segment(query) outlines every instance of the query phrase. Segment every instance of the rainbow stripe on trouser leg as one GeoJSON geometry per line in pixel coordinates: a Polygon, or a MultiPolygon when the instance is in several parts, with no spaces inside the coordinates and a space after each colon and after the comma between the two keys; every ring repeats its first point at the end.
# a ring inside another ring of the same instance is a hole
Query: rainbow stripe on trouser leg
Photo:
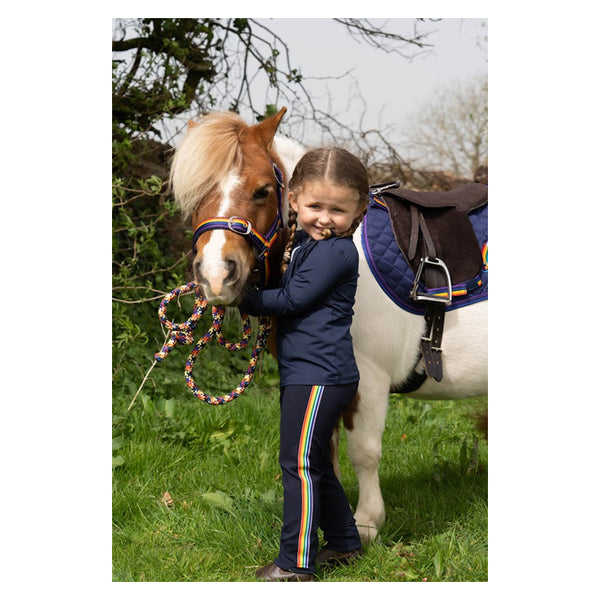
{"type": "Polygon", "coordinates": [[[360,547],[360,539],[351,510],[343,489],[333,470],[330,453],[330,442],[333,429],[338,424],[340,415],[355,396],[357,389],[357,381],[350,384],[334,385],[291,385],[282,387],[280,401],[281,407],[280,462],[284,492],[283,520],[279,554],[275,562],[281,569],[302,572],[316,572],[315,558],[318,551],[318,528],[322,528],[325,541],[332,549],[342,552],[360,547]]]}
{"type": "Polygon", "coordinates": [[[313,484],[310,474],[310,461],[309,457],[314,427],[324,388],[323,386],[313,386],[309,398],[301,431],[298,453],[298,473],[301,483],[302,498],[301,503],[301,521],[298,541],[297,568],[308,568],[310,549],[310,537],[314,510],[314,493],[313,484]]]}

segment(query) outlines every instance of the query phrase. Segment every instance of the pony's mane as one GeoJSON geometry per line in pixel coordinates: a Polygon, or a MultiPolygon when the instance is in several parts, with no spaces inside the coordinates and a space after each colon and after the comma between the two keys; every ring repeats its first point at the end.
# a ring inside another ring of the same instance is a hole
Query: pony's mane
{"type": "Polygon", "coordinates": [[[209,191],[231,171],[241,166],[242,156],[238,138],[247,125],[236,113],[222,112],[207,115],[195,126],[190,126],[182,142],[176,150],[171,169],[170,181],[174,196],[184,218],[188,217],[196,208],[209,191]]]}

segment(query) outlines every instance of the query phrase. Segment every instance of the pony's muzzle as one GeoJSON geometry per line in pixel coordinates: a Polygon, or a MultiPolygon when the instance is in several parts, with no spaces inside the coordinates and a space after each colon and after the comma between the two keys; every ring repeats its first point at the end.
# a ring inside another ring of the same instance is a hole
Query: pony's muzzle
{"type": "Polygon", "coordinates": [[[239,259],[234,256],[227,257],[220,261],[216,262],[209,262],[203,261],[201,256],[197,256],[193,263],[193,271],[195,280],[209,303],[227,305],[234,303],[238,300],[245,283],[242,279],[242,274],[243,270],[239,259]]]}

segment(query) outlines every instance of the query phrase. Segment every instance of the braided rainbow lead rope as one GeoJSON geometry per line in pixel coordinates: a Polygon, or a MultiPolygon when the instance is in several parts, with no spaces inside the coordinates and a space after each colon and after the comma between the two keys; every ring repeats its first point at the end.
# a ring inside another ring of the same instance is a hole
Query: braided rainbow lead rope
{"type": "MultiPolygon", "coordinates": [[[[225,310],[223,306],[212,306],[212,324],[209,329],[195,345],[186,363],[184,373],[187,385],[191,392],[198,398],[211,405],[218,405],[227,403],[239,397],[244,391],[252,380],[259,356],[265,346],[271,329],[272,323],[270,317],[259,317],[259,331],[256,342],[251,355],[248,368],[239,385],[227,395],[214,397],[205,393],[197,387],[192,374],[193,367],[197,357],[202,350],[212,338],[217,339],[221,345],[230,351],[237,351],[246,347],[251,335],[251,327],[249,315],[241,313],[243,324],[243,332],[241,341],[234,344],[227,341],[222,332],[222,326],[225,310]]],[[[193,343],[193,331],[199,319],[205,311],[208,304],[207,300],[203,298],[195,281],[173,289],[162,301],[158,311],[160,322],[171,331],[169,338],[160,351],[155,354],[156,361],[161,362],[176,345],[188,345],[193,343]],[[196,293],[193,312],[190,318],[183,323],[173,323],[167,319],[166,312],[169,302],[183,293],[189,292],[195,289],[196,293]]]]}
{"type": "Polygon", "coordinates": [[[207,300],[202,297],[195,282],[191,282],[173,290],[162,300],[158,310],[158,315],[161,322],[171,333],[168,340],[159,352],[154,355],[157,362],[161,362],[174,347],[179,344],[193,344],[193,331],[199,319],[205,311],[208,304],[207,300]],[[196,294],[193,311],[191,317],[183,323],[177,324],[168,320],[166,314],[167,307],[170,302],[181,294],[189,292],[196,289],[196,294]]]}

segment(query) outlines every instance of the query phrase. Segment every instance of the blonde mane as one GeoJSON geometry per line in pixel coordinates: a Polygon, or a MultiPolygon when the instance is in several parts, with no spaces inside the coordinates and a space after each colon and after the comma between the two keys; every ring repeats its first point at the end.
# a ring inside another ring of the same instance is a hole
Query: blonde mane
{"type": "Polygon", "coordinates": [[[184,218],[188,217],[197,207],[210,190],[230,172],[241,167],[242,156],[239,144],[239,136],[247,126],[241,118],[234,113],[213,113],[205,117],[197,124],[192,124],[175,153],[171,169],[170,182],[174,196],[184,218]]]}

